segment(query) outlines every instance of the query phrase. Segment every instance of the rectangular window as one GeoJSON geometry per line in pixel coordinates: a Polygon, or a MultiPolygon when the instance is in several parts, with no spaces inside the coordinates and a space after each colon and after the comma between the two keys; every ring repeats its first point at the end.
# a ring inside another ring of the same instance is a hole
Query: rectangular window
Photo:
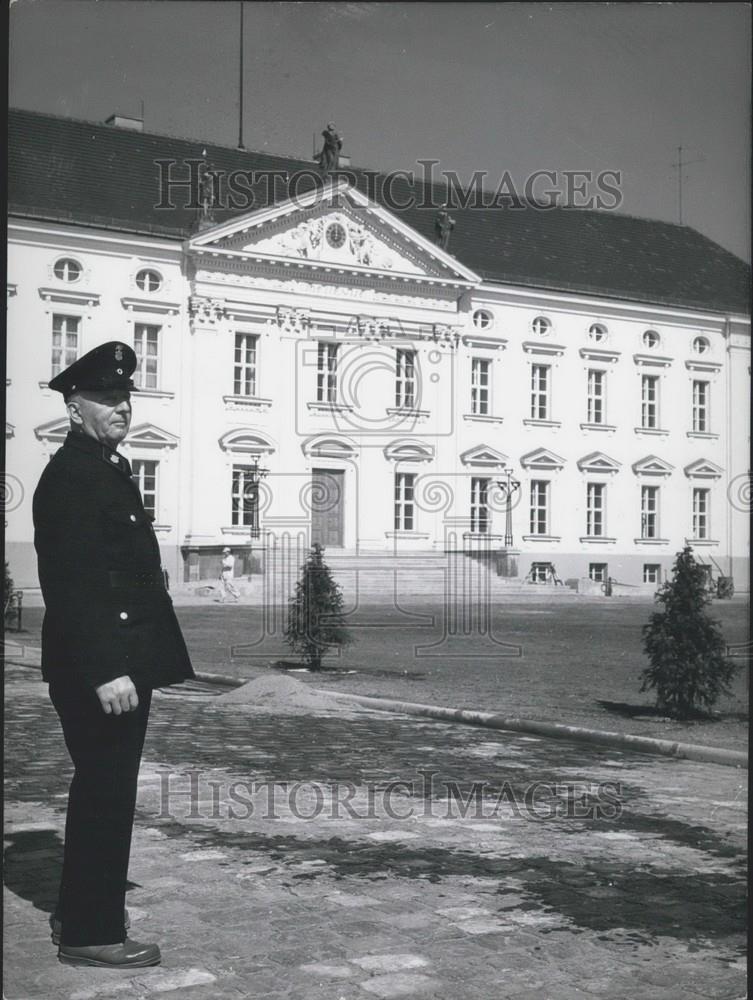
{"type": "Polygon", "coordinates": [[[605,484],[599,483],[587,483],[586,526],[586,535],[590,537],[596,537],[605,535],[605,484]]]}
{"type": "Polygon", "coordinates": [[[160,327],[155,325],[136,323],[135,327],[134,340],[134,348],[137,358],[137,364],[133,376],[134,385],[141,389],[158,388],[158,343],[160,327]]]}
{"type": "Polygon", "coordinates": [[[642,395],[641,400],[641,426],[644,428],[659,428],[659,423],[658,405],[659,401],[658,395],[659,391],[659,376],[653,375],[642,375],[641,386],[642,395]]]}
{"type": "Polygon", "coordinates": [[[549,531],[549,481],[533,480],[530,486],[530,534],[547,535],[549,531]]]}
{"type": "Polygon", "coordinates": [[[709,526],[710,506],[710,490],[707,488],[694,488],[692,498],[692,517],[693,539],[704,539],[710,538],[709,526]]]}
{"type": "Polygon", "coordinates": [[[415,407],[415,368],[416,354],[415,350],[398,349],[396,355],[395,407],[415,407]]]}
{"type": "Polygon", "coordinates": [[[589,578],[591,581],[603,583],[607,581],[608,575],[608,564],[604,563],[589,563],[589,578]]]}
{"type": "Polygon", "coordinates": [[[479,477],[471,477],[471,505],[470,516],[471,524],[470,528],[471,533],[486,534],[489,529],[489,511],[487,501],[487,497],[490,479],[479,477]]]}
{"type": "Polygon", "coordinates": [[[604,423],[605,406],[605,393],[606,373],[600,370],[596,370],[590,369],[588,374],[587,417],[587,422],[595,424],[600,424],[604,423]]]}
{"type": "Polygon", "coordinates": [[[246,333],[235,333],[234,369],[234,386],[233,391],[235,395],[255,396],[257,391],[257,356],[258,336],[246,333]]]}
{"type": "Polygon", "coordinates": [[[659,486],[641,486],[641,538],[648,539],[659,537],[659,525],[658,521],[659,509],[659,486]]]}
{"type": "Polygon", "coordinates": [[[416,475],[407,473],[396,473],[394,488],[394,530],[399,531],[414,531],[414,491],[416,475]]]}
{"type": "Polygon", "coordinates": [[[544,420],[549,419],[549,366],[534,364],[531,368],[531,418],[544,420]]]}
{"type": "Polygon", "coordinates": [[[709,390],[710,386],[708,381],[698,380],[693,380],[693,387],[692,418],[692,430],[695,432],[708,432],[709,428],[709,390]]]}
{"type": "Polygon", "coordinates": [[[471,413],[478,415],[488,415],[490,411],[489,403],[490,367],[491,363],[489,359],[471,358],[471,413]]]}
{"type": "Polygon", "coordinates": [[[322,341],[318,343],[317,364],[317,401],[335,403],[337,399],[337,354],[339,345],[331,342],[322,341]]]}
{"type": "Polygon", "coordinates": [[[157,472],[158,462],[151,460],[133,460],[131,464],[133,476],[139,487],[146,512],[155,519],[157,515],[157,472]]]}
{"type": "Polygon", "coordinates": [[[257,487],[253,480],[253,468],[245,466],[233,466],[232,473],[232,482],[231,505],[232,511],[231,522],[232,526],[249,526],[254,530],[257,526],[256,514],[258,496],[257,487]]]}
{"type": "Polygon", "coordinates": [[[643,582],[649,584],[655,584],[660,582],[661,574],[661,568],[660,564],[643,564],[643,582]]]}
{"type": "Polygon", "coordinates": [[[79,342],[80,317],[76,316],[53,314],[51,379],[56,376],[76,361],[78,356],[79,342]]]}
{"type": "Polygon", "coordinates": [[[551,568],[552,564],[548,562],[532,562],[530,574],[532,583],[547,583],[551,573],[551,568]]]}

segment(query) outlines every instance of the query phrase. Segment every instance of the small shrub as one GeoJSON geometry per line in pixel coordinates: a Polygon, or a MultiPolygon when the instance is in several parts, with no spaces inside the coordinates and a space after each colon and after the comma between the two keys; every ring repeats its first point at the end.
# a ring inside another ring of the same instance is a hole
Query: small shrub
{"type": "Polygon", "coordinates": [[[737,667],[726,655],[726,645],[718,623],[708,615],[706,609],[710,602],[704,568],[694,560],[691,548],[685,547],[674,563],[672,579],[664,583],[657,592],[655,599],[664,609],[654,612],[643,629],[644,650],[651,664],[642,671],[641,692],[655,688],[657,707],[673,718],[686,719],[700,711],[707,713],[722,694],[730,694],[729,686],[737,667]]]}
{"type": "Polygon", "coordinates": [[[341,589],[332,577],[330,569],[323,560],[323,548],[318,544],[314,544],[304,566],[294,594],[289,601],[285,640],[294,652],[298,652],[311,670],[321,670],[322,658],[329,647],[349,645],[353,640],[345,625],[343,615],[343,598],[341,589]]]}

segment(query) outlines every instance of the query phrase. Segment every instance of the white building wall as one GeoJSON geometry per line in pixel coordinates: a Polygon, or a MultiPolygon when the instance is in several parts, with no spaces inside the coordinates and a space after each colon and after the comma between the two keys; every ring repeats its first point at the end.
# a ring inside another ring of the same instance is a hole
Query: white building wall
{"type": "MultiPolygon", "coordinates": [[[[494,286],[386,296],[378,286],[317,283],[270,276],[250,263],[243,274],[189,259],[177,242],[23,221],[11,223],[9,252],[8,469],[16,495],[6,508],[8,556],[17,585],[36,585],[30,498],[42,467],[60,441],[39,439],[39,428],[65,416],[61,398],[49,390],[52,312],[81,316],[80,354],[110,338],[132,342],[135,322],[161,326],[159,390],[134,394],[134,417],[126,457],[159,460],[159,505],[155,524],[171,580],[207,575],[224,544],[249,548],[249,531],[231,526],[230,484],[233,464],[250,464],[257,438],[260,462],[270,470],[265,489],[272,499],[262,516],[263,538],[305,532],[311,515],[305,504],[312,468],[336,469],[345,472],[344,547],[349,550],[443,551],[451,535],[459,548],[485,544],[467,539],[471,476],[500,477],[503,468],[460,458],[480,445],[505,456],[521,484],[513,512],[513,531],[523,576],[535,561],[552,561],[561,579],[587,576],[589,562],[607,562],[612,578],[639,586],[645,563],[660,563],[665,573],[691,534],[692,484],[711,489],[711,542],[695,548],[698,556],[735,575],[738,590],[747,587],[749,328],[746,319],[532,290],[494,286]],[[315,409],[316,343],[321,337],[341,344],[340,392],[353,411],[332,413],[315,409]],[[420,414],[408,419],[386,412],[394,403],[394,351],[401,344],[417,349],[420,414]],[[259,334],[258,403],[233,399],[233,350],[238,330],[259,334]],[[421,489],[413,536],[395,536],[393,514],[394,471],[415,472],[421,489]],[[586,482],[607,483],[606,532],[612,542],[584,541],[586,482]],[[661,486],[660,545],[640,542],[640,487],[643,482],[661,486]],[[471,358],[491,361],[491,419],[472,418],[470,402],[471,358]],[[529,491],[532,479],[550,481],[550,538],[529,537],[529,491]],[[533,362],[551,366],[550,422],[530,421],[530,372],[533,362]],[[588,367],[607,372],[606,428],[585,427],[588,367]],[[658,374],[661,383],[660,434],[640,430],[641,374],[658,374]],[[691,434],[692,378],[710,382],[711,437],[691,434]],[[85,271],[76,285],[66,286],[52,276],[54,261],[65,254],[81,261],[85,271]],[[152,296],[136,288],[135,275],[141,266],[155,267],[165,279],[152,296]],[[563,461],[552,469],[526,468],[523,457],[544,448],[563,461]],[[615,462],[615,472],[583,471],[577,463],[597,451],[615,462]],[[408,459],[387,457],[384,449],[403,441],[418,442],[424,453],[408,459]],[[387,332],[368,339],[357,333],[357,316],[378,317],[387,332]],[[713,478],[691,479],[684,469],[702,458],[722,470],[713,478]],[[672,467],[663,474],[637,474],[634,465],[652,454],[672,467]],[[280,309],[305,311],[303,326],[279,324],[280,309]],[[455,327],[460,339],[430,340],[435,323],[455,327]],[[493,325],[479,329],[471,317],[480,307],[493,313],[493,325]],[[594,322],[607,327],[607,341],[595,344],[587,333],[594,322]],[[648,350],[641,339],[647,328],[659,333],[661,344],[648,350]],[[546,337],[531,329],[537,315],[552,321],[546,337]],[[692,340],[707,337],[710,350],[698,356],[692,340]],[[142,426],[153,429],[135,441],[142,426]]],[[[502,546],[504,506],[495,494],[490,526],[492,550],[502,546]]]]}

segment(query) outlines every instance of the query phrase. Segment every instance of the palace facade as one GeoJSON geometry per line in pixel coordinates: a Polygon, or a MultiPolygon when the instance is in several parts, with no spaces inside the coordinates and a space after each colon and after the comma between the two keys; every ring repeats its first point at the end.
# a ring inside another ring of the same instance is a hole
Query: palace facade
{"type": "Polygon", "coordinates": [[[461,208],[448,249],[435,242],[432,213],[390,209],[346,178],[240,210],[161,209],[156,161],[169,162],[175,178],[190,160],[231,169],[310,169],[312,164],[21,111],[11,113],[8,294],[7,555],[17,586],[37,586],[30,498],[42,469],[68,432],[62,398],[47,387],[50,377],[101,342],[118,338],[134,345],[139,360],[132,427],[123,449],[137,475],[173,584],[216,578],[223,545],[236,552],[239,572],[254,572],[269,553],[291,545],[297,553],[316,540],[330,550],[414,558],[446,553],[488,564],[489,572],[523,580],[615,581],[635,587],[656,588],[686,543],[715,575],[732,576],[739,591],[748,585],[750,331],[747,265],[691,229],[604,212],[461,208]]]}

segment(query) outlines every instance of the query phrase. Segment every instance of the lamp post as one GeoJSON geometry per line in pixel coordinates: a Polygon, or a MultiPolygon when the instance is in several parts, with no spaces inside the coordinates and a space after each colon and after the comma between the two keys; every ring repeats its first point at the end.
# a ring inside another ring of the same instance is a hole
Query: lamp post
{"type": "Polygon", "coordinates": [[[250,471],[249,482],[247,489],[252,505],[251,538],[256,539],[260,537],[259,511],[259,486],[262,480],[266,478],[269,473],[268,469],[259,465],[259,461],[258,456],[255,456],[250,471]]]}
{"type": "Polygon", "coordinates": [[[507,550],[513,546],[512,521],[512,496],[520,487],[520,482],[513,477],[509,468],[504,471],[505,478],[495,482],[502,493],[506,503],[506,521],[505,528],[504,545],[507,550]]]}

